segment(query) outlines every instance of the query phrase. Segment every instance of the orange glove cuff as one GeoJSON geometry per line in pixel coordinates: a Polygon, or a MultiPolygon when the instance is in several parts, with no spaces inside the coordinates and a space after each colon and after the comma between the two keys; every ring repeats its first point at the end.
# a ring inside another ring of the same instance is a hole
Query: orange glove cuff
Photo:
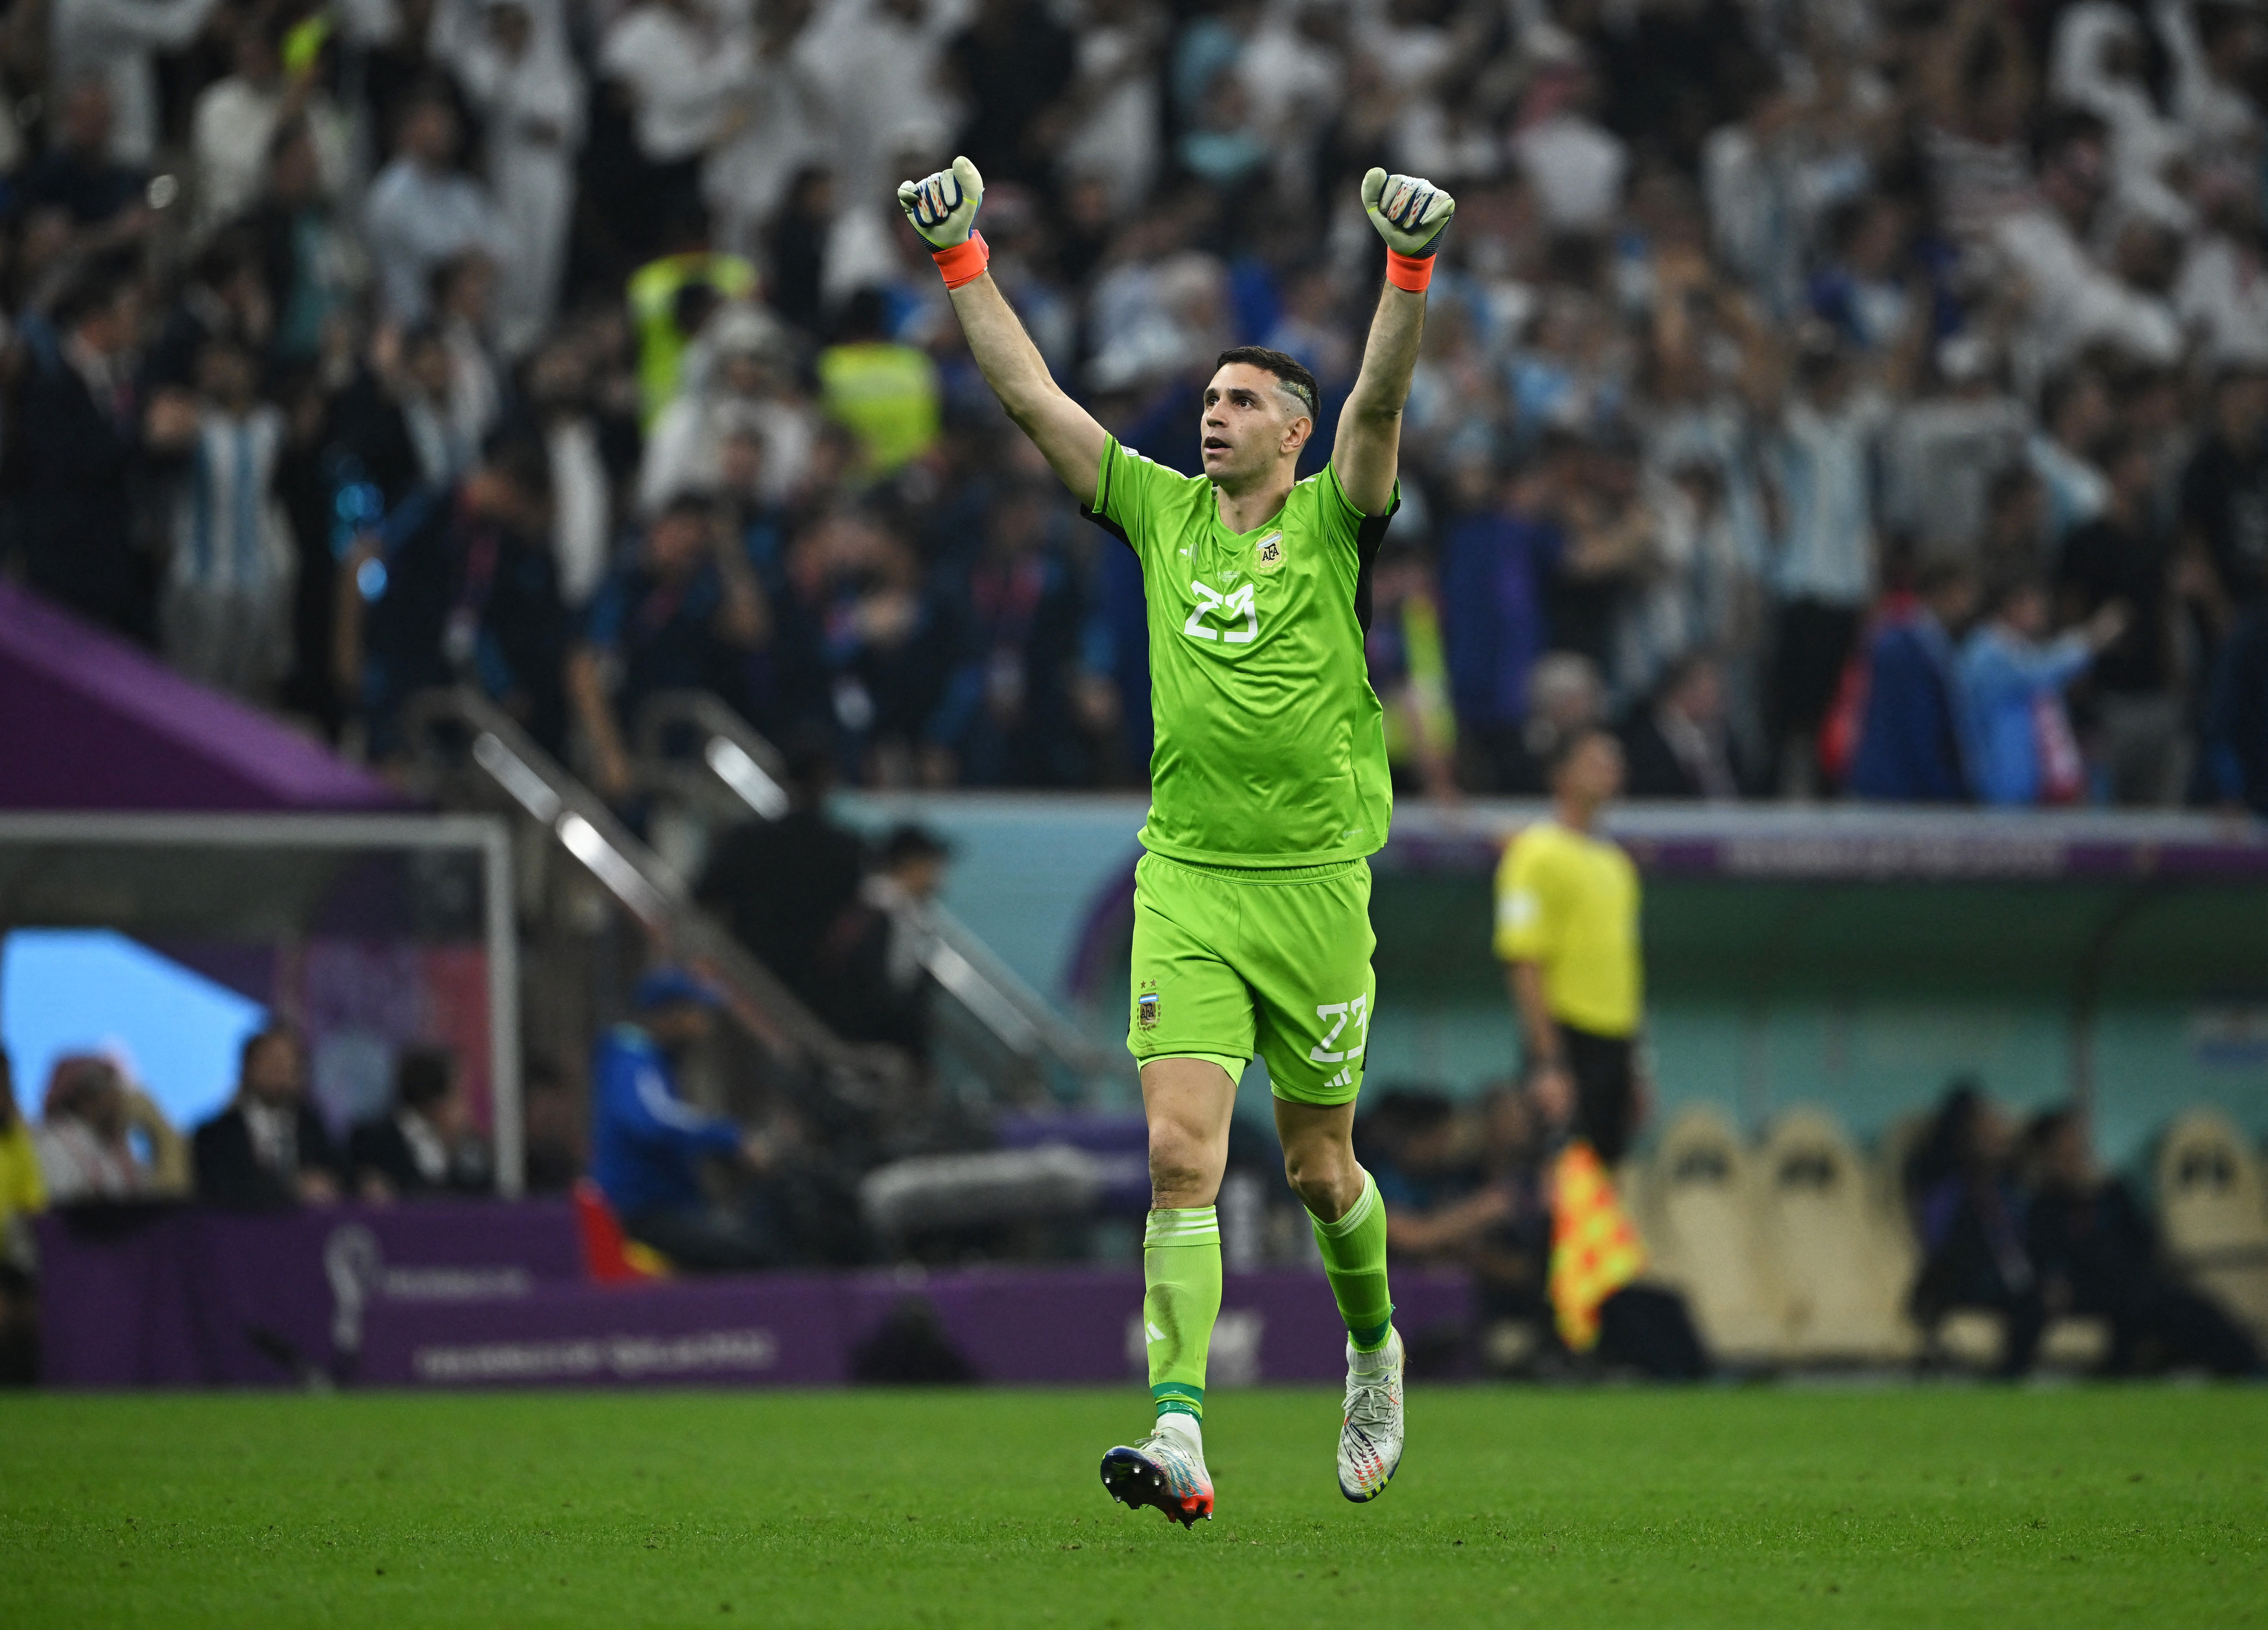
{"type": "Polygon", "coordinates": [[[961,244],[933,252],[932,257],[940,269],[947,290],[954,290],[983,275],[989,266],[989,248],[981,233],[972,231],[969,238],[961,244]]]}
{"type": "Polygon", "coordinates": [[[1387,280],[1396,287],[1410,292],[1425,292],[1430,285],[1435,259],[1430,254],[1421,258],[1404,254],[1389,247],[1388,253],[1387,280]]]}

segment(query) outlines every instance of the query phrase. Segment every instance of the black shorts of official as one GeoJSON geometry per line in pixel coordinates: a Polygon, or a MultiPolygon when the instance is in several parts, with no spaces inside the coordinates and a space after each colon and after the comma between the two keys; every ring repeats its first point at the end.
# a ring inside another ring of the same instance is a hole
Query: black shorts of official
{"type": "Polygon", "coordinates": [[[1575,1086],[1574,1131],[1590,1143],[1602,1163],[1609,1169],[1621,1163],[1637,1131],[1633,1038],[1602,1036],[1563,1024],[1559,1025],[1567,1067],[1575,1086]]]}

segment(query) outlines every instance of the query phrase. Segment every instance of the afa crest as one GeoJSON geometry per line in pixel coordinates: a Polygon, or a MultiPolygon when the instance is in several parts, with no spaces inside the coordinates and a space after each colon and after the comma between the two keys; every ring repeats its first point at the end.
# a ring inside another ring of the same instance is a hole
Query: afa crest
{"type": "Polygon", "coordinates": [[[1138,1028],[1144,1031],[1152,1030],[1158,1025],[1160,1011],[1160,997],[1153,985],[1146,985],[1138,995],[1136,1003],[1136,1022],[1138,1028]]]}
{"type": "Polygon", "coordinates": [[[1272,575],[1280,570],[1285,560],[1284,533],[1278,529],[1260,540],[1255,546],[1255,570],[1261,575],[1272,575]]]}

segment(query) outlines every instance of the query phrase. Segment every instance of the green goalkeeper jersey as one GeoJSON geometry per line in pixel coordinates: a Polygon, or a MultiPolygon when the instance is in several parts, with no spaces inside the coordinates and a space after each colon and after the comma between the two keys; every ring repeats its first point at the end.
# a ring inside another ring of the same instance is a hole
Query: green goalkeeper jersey
{"type": "Polygon", "coordinates": [[[1388,837],[1392,799],[1381,705],[1368,680],[1365,648],[1372,563],[1400,494],[1381,516],[1365,516],[1347,497],[1332,467],[1295,484],[1278,514],[1250,532],[1231,533],[1219,518],[1212,482],[1158,466],[1109,440],[1091,517],[1125,540],[1138,556],[1146,597],[1155,742],[1152,761],[1152,804],[1140,839],[1148,850],[1175,860],[1234,866],[1307,865],[1359,858],[1379,850],[1388,837]]]}

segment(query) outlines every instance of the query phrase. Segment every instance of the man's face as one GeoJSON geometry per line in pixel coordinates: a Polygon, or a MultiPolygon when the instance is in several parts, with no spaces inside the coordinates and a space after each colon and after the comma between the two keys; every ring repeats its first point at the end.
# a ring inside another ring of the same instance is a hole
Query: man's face
{"type": "Polygon", "coordinates": [[[674,1054],[693,1047],[707,1039],[714,1026],[711,1010],[700,1002],[679,1002],[655,1010],[644,1017],[644,1026],[664,1050],[674,1054]]]}
{"type": "Polygon", "coordinates": [[[2003,620],[2010,628],[2028,639],[2037,639],[2045,632],[2050,619],[2046,595],[2036,588],[2028,588],[2011,596],[2004,608],[2003,620]]]}
{"type": "Polygon", "coordinates": [[[2268,372],[2253,372],[2228,379],[2220,385],[2216,396],[2218,415],[2224,436],[2244,451],[2250,451],[2250,444],[2257,440],[2264,420],[2268,418],[2268,372]]]}
{"type": "Polygon", "coordinates": [[[263,1104],[277,1107],[293,1102],[299,1094],[302,1072],[301,1051],[294,1039],[282,1036],[268,1038],[254,1049],[245,1064],[243,1087],[247,1095],[263,1104]]]}
{"type": "Polygon", "coordinates": [[[1562,766],[1554,783],[1557,791],[1593,805],[1602,804],[1620,793],[1624,774],[1624,757],[1618,742],[1602,731],[1593,731],[1562,766]]]}
{"type": "Polygon", "coordinates": [[[908,858],[894,869],[896,877],[908,894],[917,899],[926,900],[935,897],[944,881],[945,862],[941,856],[917,855],[908,858]]]}
{"type": "Polygon", "coordinates": [[[707,546],[707,527],[703,516],[689,511],[673,511],[658,518],[648,529],[647,554],[649,563],[658,574],[672,578],[689,575],[698,567],[707,546]]]}
{"type": "Polygon", "coordinates": [[[2146,503],[2155,486],[2155,464],[2150,450],[2135,444],[2128,448],[2114,464],[2109,474],[2120,497],[2132,503],[2146,503]]]}
{"type": "Polygon", "coordinates": [[[755,353],[746,351],[737,351],[725,356],[722,364],[723,383],[727,390],[736,395],[753,398],[762,394],[766,381],[763,362],[755,353]]]}
{"type": "Polygon", "coordinates": [[[743,496],[761,493],[764,483],[764,444],[762,437],[751,432],[739,431],[726,437],[720,452],[720,484],[729,493],[743,496]]]}
{"type": "Polygon", "coordinates": [[[456,142],[455,121],[447,109],[438,104],[426,103],[411,111],[403,127],[401,143],[404,151],[416,162],[430,165],[444,165],[448,161],[456,142]]]}
{"type": "Polygon", "coordinates": [[[1679,687],[1679,709],[1689,719],[1700,723],[1713,723],[1721,718],[1725,710],[1721,677],[1712,663],[1702,662],[1695,664],[1679,687]]]}
{"type": "Polygon", "coordinates": [[[120,292],[110,304],[88,315],[81,322],[77,332],[83,342],[99,356],[116,356],[130,348],[139,329],[140,306],[138,295],[129,288],[120,292]]]}
{"type": "Polygon", "coordinates": [[[516,60],[526,51],[532,34],[532,24],[528,12],[517,4],[500,4],[491,8],[487,18],[488,32],[490,39],[505,56],[516,60]]]}
{"type": "Polygon", "coordinates": [[[296,201],[312,196],[316,191],[320,177],[318,156],[313,141],[302,134],[290,138],[272,157],[269,172],[271,192],[286,201],[296,201]]]}
{"type": "Polygon", "coordinates": [[[417,1112],[432,1129],[446,1141],[453,1142],[464,1134],[469,1125],[468,1106],[461,1090],[453,1083],[448,1091],[423,1106],[417,1112]]]}
{"type": "Polygon", "coordinates": [[[1274,374],[1249,363],[1230,363],[1220,368],[1205,389],[1201,425],[1203,464],[1205,475],[1217,484],[1237,483],[1267,476],[1288,457],[1294,457],[1314,429],[1305,408],[1274,374]]]}
{"type": "Polygon", "coordinates": [[[99,152],[107,147],[112,129],[112,108],[107,91],[98,82],[84,82],[74,89],[65,102],[62,120],[65,146],[80,152],[99,152]]]}
{"type": "Polygon", "coordinates": [[[407,373],[427,397],[437,401],[446,401],[451,390],[453,370],[452,359],[446,347],[436,338],[420,340],[412,349],[407,360],[407,373]]]}

